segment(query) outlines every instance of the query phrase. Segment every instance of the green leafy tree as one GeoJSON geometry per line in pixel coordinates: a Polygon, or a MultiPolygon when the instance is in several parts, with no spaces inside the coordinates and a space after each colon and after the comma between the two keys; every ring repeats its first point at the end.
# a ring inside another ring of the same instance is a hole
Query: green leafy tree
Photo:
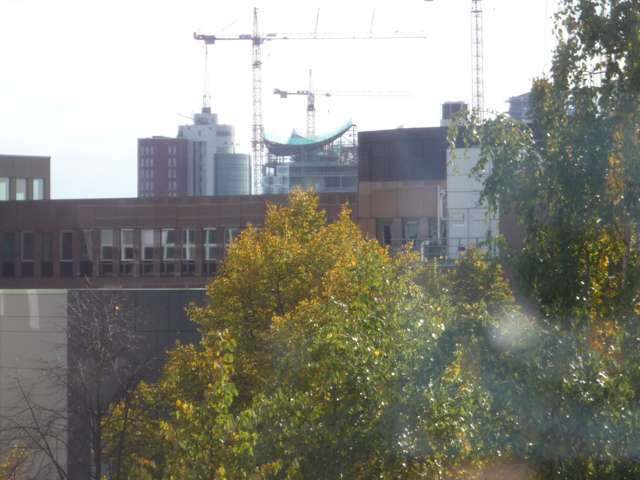
{"type": "MultiPolygon", "coordinates": [[[[365,239],[346,208],[336,221],[328,225],[313,193],[295,191],[286,206],[270,206],[263,229],[247,228],[231,247],[220,273],[208,288],[209,305],[191,309],[192,318],[199,324],[204,339],[199,346],[181,347],[172,352],[159,383],[141,385],[127,416],[139,435],[130,442],[128,468],[140,478],[306,478],[417,478],[458,473],[474,467],[492,452],[481,445],[476,429],[468,427],[479,410],[487,412],[488,397],[473,380],[473,373],[463,371],[462,345],[452,342],[449,356],[441,353],[449,323],[455,321],[455,305],[443,291],[434,296],[416,283],[424,268],[411,252],[392,257],[377,242],[365,239]]],[[[491,419],[486,415],[482,419],[489,431],[491,419]]]]}
{"type": "Polygon", "coordinates": [[[536,318],[519,317],[498,326],[475,358],[483,371],[479,378],[492,399],[492,407],[513,417],[502,450],[508,447],[516,457],[531,464],[542,478],[634,478],[640,474],[637,464],[638,398],[638,313],[639,285],[638,228],[640,172],[640,104],[640,6],[637,1],[563,0],[556,18],[558,42],[550,77],[534,81],[530,99],[531,127],[502,115],[480,124],[469,118],[466,128],[451,132],[482,148],[476,174],[486,173],[483,198],[491,207],[515,213],[525,236],[521,249],[512,252],[517,283],[529,305],[535,305],[536,318]]]}

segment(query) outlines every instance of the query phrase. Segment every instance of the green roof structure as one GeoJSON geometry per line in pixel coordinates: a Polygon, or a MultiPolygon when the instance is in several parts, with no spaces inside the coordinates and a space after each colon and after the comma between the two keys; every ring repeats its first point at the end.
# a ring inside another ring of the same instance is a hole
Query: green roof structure
{"type": "Polygon", "coordinates": [[[288,140],[284,141],[271,137],[266,134],[264,136],[264,141],[270,153],[277,156],[292,156],[300,153],[307,152],[319,149],[333,142],[344,134],[354,126],[351,120],[344,125],[337,129],[325,134],[311,137],[306,137],[301,135],[294,129],[288,140]]]}

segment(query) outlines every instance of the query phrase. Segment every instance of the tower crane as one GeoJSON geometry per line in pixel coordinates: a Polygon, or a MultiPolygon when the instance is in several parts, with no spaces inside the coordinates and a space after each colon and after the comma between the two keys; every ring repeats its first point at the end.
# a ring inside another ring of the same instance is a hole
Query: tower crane
{"type": "Polygon", "coordinates": [[[337,91],[333,92],[323,91],[317,91],[313,89],[312,72],[310,69],[309,74],[309,88],[305,90],[286,91],[276,88],[273,93],[280,96],[280,98],[286,98],[289,96],[306,96],[307,100],[307,137],[315,137],[316,115],[315,100],[317,96],[330,97],[342,96],[361,97],[405,97],[410,95],[397,92],[384,92],[362,91],[337,91]]]}
{"type": "Polygon", "coordinates": [[[421,33],[395,33],[372,35],[374,34],[332,34],[302,33],[281,34],[273,33],[261,34],[259,29],[258,8],[253,9],[253,33],[234,36],[223,36],[194,33],[194,38],[199,41],[203,41],[206,45],[212,45],[220,41],[250,41],[252,46],[252,87],[253,109],[252,138],[253,168],[253,194],[260,194],[262,172],[265,162],[265,148],[263,139],[264,129],[263,124],[262,95],[262,45],[266,42],[278,40],[379,40],[402,39],[425,39],[425,35],[421,33]]]}
{"type": "MultiPolygon", "coordinates": [[[[483,15],[482,0],[471,0],[471,47],[472,92],[472,110],[481,121],[484,113],[484,64],[483,41],[483,15]]],[[[434,0],[424,0],[431,3],[434,0]]]]}
{"type": "Polygon", "coordinates": [[[483,17],[482,0],[471,0],[471,25],[472,47],[472,109],[481,121],[484,113],[484,64],[483,41],[483,17]]]}

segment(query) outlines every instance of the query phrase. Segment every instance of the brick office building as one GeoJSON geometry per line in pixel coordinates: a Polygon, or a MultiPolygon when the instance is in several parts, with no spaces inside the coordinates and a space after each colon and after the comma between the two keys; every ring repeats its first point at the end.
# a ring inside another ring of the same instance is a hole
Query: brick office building
{"type": "Polygon", "coordinates": [[[164,137],[138,139],[138,197],[142,198],[159,197],[181,197],[187,195],[188,185],[187,170],[188,162],[189,142],[184,139],[164,137]]]}
{"type": "MultiPolygon", "coordinates": [[[[286,203],[287,196],[268,196],[194,197],[147,199],[53,200],[42,202],[0,202],[0,288],[82,288],[89,279],[94,287],[126,288],[195,288],[204,286],[215,273],[227,247],[247,224],[262,225],[268,203],[286,203]]],[[[321,194],[320,206],[328,212],[329,219],[336,218],[343,204],[348,203],[353,206],[356,200],[354,194],[321,194]]]]}

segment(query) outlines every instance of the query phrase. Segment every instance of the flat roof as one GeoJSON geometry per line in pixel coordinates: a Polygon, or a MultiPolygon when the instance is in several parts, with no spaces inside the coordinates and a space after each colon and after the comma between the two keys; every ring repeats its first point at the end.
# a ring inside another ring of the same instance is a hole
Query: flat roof
{"type": "Polygon", "coordinates": [[[51,156],[34,155],[12,154],[0,154],[0,159],[6,159],[4,158],[13,159],[37,159],[50,160],[51,156]]]}

